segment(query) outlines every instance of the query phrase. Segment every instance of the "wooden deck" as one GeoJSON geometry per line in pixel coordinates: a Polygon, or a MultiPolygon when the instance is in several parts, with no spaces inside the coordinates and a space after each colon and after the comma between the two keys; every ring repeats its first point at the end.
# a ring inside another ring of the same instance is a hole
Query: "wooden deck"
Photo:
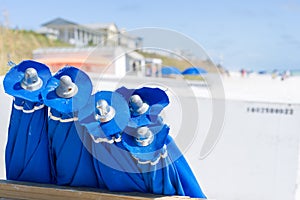
{"type": "Polygon", "coordinates": [[[161,196],[149,194],[133,193],[113,193],[96,189],[84,188],[65,187],[53,185],[41,184],[32,183],[24,182],[18,182],[12,181],[0,180],[0,199],[3,200],[14,199],[37,200],[63,200],[68,199],[77,200],[81,199],[96,200],[140,200],[174,200],[187,199],[191,200],[196,198],[192,198],[183,196],[161,196]]]}

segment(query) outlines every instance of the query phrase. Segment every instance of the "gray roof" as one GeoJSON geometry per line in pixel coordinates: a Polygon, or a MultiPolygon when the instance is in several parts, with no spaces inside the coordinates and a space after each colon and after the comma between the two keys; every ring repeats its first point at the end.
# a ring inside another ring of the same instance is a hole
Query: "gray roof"
{"type": "Polygon", "coordinates": [[[43,26],[47,26],[45,27],[50,26],[58,26],[73,25],[78,25],[77,23],[66,20],[62,18],[57,18],[55,19],[50,21],[43,24],[41,25],[43,26]]]}
{"type": "Polygon", "coordinates": [[[113,23],[95,23],[91,24],[84,24],[82,25],[91,29],[106,29],[113,25],[114,26],[117,28],[117,26],[113,23]]]}

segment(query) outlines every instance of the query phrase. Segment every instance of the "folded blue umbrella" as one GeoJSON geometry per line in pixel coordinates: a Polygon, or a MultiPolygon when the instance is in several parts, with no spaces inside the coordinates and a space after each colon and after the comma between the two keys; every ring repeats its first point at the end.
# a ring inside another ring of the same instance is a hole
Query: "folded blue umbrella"
{"type": "Polygon", "coordinates": [[[137,129],[129,134],[122,134],[122,140],[123,146],[130,152],[135,159],[143,177],[146,187],[146,192],[150,193],[166,195],[177,195],[201,198],[206,198],[201,189],[188,164],[172,139],[169,135],[169,127],[165,125],[157,125],[149,128],[145,126],[137,129]]]}
{"type": "Polygon", "coordinates": [[[122,87],[118,89],[117,88],[116,92],[120,93],[125,99],[128,103],[130,108],[131,114],[131,118],[127,126],[135,128],[142,126],[147,126],[156,124],[158,120],[162,120],[159,117],[160,112],[169,104],[169,99],[165,92],[158,88],[153,88],[145,87],[138,89],[127,89],[126,87],[122,87]]]}
{"type": "Polygon", "coordinates": [[[184,190],[184,194],[187,196],[198,198],[206,198],[206,197],[201,188],[196,178],[193,173],[192,169],[190,168],[188,163],[177,146],[175,142],[172,138],[172,137],[168,135],[166,142],[168,145],[167,147],[168,151],[168,155],[172,164],[176,169],[182,186],[184,190]]]}
{"type": "Polygon", "coordinates": [[[119,94],[115,92],[101,91],[92,96],[85,108],[80,110],[78,116],[80,123],[85,126],[87,131],[93,140],[92,150],[94,157],[94,164],[97,174],[104,182],[108,190],[120,192],[145,192],[146,190],[145,185],[136,165],[135,161],[128,152],[123,149],[120,145],[122,138],[121,133],[126,126],[130,117],[128,105],[124,98],[119,94]]]}
{"type": "Polygon", "coordinates": [[[48,108],[42,103],[40,95],[51,75],[49,68],[45,65],[40,63],[27,60],[13,67],[6,75],[3,83],[6,93],[14,97],[8,133],[8,139],[5,153],[6,175],[8,180],[26,181],[42,183],[51,183],[50,163],[49,158],[48,145],[47,130],[48,108]]]}
{"type": "Polygon", "coordinates": [[[79,69],[72,67],[65,67],[57,72],[48,82],[47,86],[42,92],[42,97],[45,104],[50,107],[50,114],[48,124],[48,133],[50,153],[51,163],[51,170],[54,178],[54,182],[59,185],[98,187],[104,184],[96,180],[96,173],[93,166],[92,156],[88,151],[84,145],[91,143],[89,135],[85,135],[84,128],[76,123],[78,119],[77,116],[78,110],[85,106],[92,91],[92,85],[91,81],[87,75],[79,69]]]}
{"type": "Polygon", "coordinates": [[[157,88],[143,88],[135,90],[131,90],[123,87],[116,91],[123,95],[129,104],[131,113],[131,121],[124,131],[122,138],[122,146],[136,159],[138,168],[141,172],[146,188],[146,192],[157,194],[172,195],[183,195],[195,197],[205,198],[198,183],[185,159],[177,147],[175,143],[169,135],[169,127],[163,124],[163,119],[159,115],[163,108],[167,106],[169,102],[168,97],[165,92],[157,88]]]}

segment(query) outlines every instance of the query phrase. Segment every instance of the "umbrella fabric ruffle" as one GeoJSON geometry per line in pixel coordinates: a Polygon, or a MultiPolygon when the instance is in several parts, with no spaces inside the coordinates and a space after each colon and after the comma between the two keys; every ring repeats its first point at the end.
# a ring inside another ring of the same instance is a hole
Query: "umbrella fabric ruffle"
{"type": "Polygon", "coordinates": [[[98,183],[95,177],[96,174],[93,167],[92,156],[87,150],[83,143],[87,144],[91,143],[90,137],[84,134],[84,129],[81,125],[76,125],[77,117],[75,117],[73,113],[65,114],[59,112],[52,108],[50,112],[49,125],[49,136],[50,150],[52,169],[52,174],[54,175],[56,184],[61,185],[79,186],[94,187],[98,187],[98,183]]]}
{"type": "Polygon", "coordinates": [[[172,160],[172,155],[169,155],[171,150],[167,151],[168,155],[162,154],[167,156],[165,158],[161,158],[154,166],[149,163],[138,164],[139,168],[143,172],[143,178],[147,187],[147,192],[155,194],[172,195],[189,196],[195,198],[207,198],[202,191],[188,164],[183,156],[180,156],[177,160],[172,160]]]}
{"type": "MultiPolygon", "coordinates": [[[[152,127],[150,128],[154,135],[154,139],[152,143],[147,146],[140,146],[136,145],[135,138],[125,133],[122,141],[124,146],[132,155],[136,159],[137,165],[143,177],[143,180],[146,186],[147,190],[146,192],[150,193],[168,195],[174,195],[187,196],[199,198],[206,198],[201,189],[188,164],[173,140],[168,134],[170,129],[165,124],[160,126],[152,127]]],[[[131,135],[135,135],[132,132],[131,135]]]]}
{"type": "Polygon", "coordinates": [[[8,180],[28,181],[43,183],[51,183],[50,164],[48,150],[47,127],[47,120],[48,108],[40,103],[35,103],[19,98],[15,98],[12,107],[12,112],[10,120],[8,140],[5,153],[5,158],[7,177],[8,180]]]}
{"type": "Polygon", "coordinates": [[[150,131],[154,134],[154,138],[152,142],[145,146],[139,146],[136,141],[135,133],[138,129],[132,129],[131,132],[126,134],[124,132],[122,143],[124,147],[131,155],[135,160],[136,165],[141,175],[146,188],[146,192],[149,193],[164,195],[184,195],[184,191],[178,178],[178,175],[176,170],[168,157],[168,153],[167,148],[165,142],[168,132],[168,126],[155,126],[157,127],[152,127],[150,131]]]}
{"type": "Polygon", "coordinates": [[[51,75],[49,68],[44,64],[33,61],[27,60],[11,68],[4,78],[3,84],[6,93],[14,97],[14,100],[12,104],[12,110],[8,132],[8,139],[5,152],[6,175],[9,180],[27,181],[43,183],[50,183],[51,181],[50,164],[48,151],[47,128],[47,124],[48,108],[41,102],[41,93],[51,75]]]}
{"type": "Polygon", "coordinates": [[[148,163],[144,163],[142,164],[138,162],[138,166],[141,171],[142,171],[143,179],[147,187],[147,192],[155,194],[172,195],[179,195],[184,196],[185,192],[182,185],[176,168],[172,165],[172,161],[167,156],[167,151],[166,153],[165,151],[163,155],[167,157],[162,158],[162,156],[153,166],[150,162],[148,163]]]}
{"type": "Polygon", "coordinates": [[[94,169],[91,155],[83,144],[83,141],[88,144],[90,142],[89,138],[84,133],[84,129],[81,125],[77,123],[77,114],[78,110],[85,106],[92,90],[92,84],[88,76],[82,71],[74,67],[65,67],[60,70],[49,80],[45,89],[42,93],[42,97],[45,104],[50,107],[50,114],[48,124],[48,133],[52,173],[54,177],[54,182],[59,185],[79,186],[92,187],[96,187],[103,185],[96,178],[96,174],[94,169]]]}
{"type": "MultiPolygon", "coordinates": [[[[130,98],[134,95],[138,95],[144,103],[145,103],[149,106],[145,113],[139,114],[135,114],[134,112],[131,112],[131,118],[128,124],[128,127],[137,128],[137,127],[146,126],[152,125],[157,123],[159,117],[158,116],[163,109],[169,104],[169,99],[165,92],[159,88],[155,88],[145,87],[137,89],[127,89],[126,87],[122,87],[118,89],[117,88],[116,92],[120,93],[125,99],[129,105],[129,107],[131,107],[130,102],[130,98]]],[[[132,107],[131,110],[132,111],[132,107]]]]}
{"type": "Polygon", "coordinates": [[[94,158],[94,166],[97,173],[97,177],[103,181],[109,191],[120,192],[130,192],[134,191],[141,192],[145,192],[144,183],[133,158],[119,146],[122,139],[121,133],[127,124],[130,117],[129,110],[127,103],[121,95],[115,92],[105,91],[101,91],[90,97],[89,102],[85,107],[79,111],[79,117],[80,123],[86,127],[87,132],[93,140],[91,151],[92,151],[94,158]],[[104,100],[107,104],[107,112],[109,110],[113,112],[109,114],[104,111],[102,118],[110,117],[109,121],[103,122],[97,120],[95,116],[99,116],[101,112],[96,108],[100,105],[96,104],[104,100]],[[110,114],[114,113],[114,115],[110,114]]]}
{"type": "Polygon", "coordinates": [[[140,174],[135,162],[129,154],[123,150],[115,143],[111,144],[106,142],[102,142],[100,143],[93,143],[92,148],[93,153],[94,157],[94,164],[98,177],[102,178],[108,190],[114,192],[147,192],[143,178],[141,174],[140,174]]]}
{"type": "Polygon", "coordinates": [[[92,134],[95,137],[106,137],[110,139],[114,136],[117,137],[119,133],[123,131],[127,124],[129,119],[129,113],[128,106],[126,102],[122,96],[118,93],[109,91],[102,91],[96,93],[89,98],[88,102],[84,108],[79,110],[78,116],[80,123],[87,128],[88,132],[92,134]],[[97,108],[97,104],[99,100],[105,100],[108,105],[112,107],[113,118],[106,122],[100,122],[100,120],[96,120],[95,117],[100,115],[99,111],[97,108]]]}

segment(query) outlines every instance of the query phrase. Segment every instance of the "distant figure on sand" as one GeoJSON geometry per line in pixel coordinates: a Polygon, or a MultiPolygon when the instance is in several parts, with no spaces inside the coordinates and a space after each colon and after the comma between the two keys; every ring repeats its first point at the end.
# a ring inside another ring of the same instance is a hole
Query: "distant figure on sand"
{"type": "Polygon", "coordinates": [[[132,66],[134,73],[136,70],[136,62],[133,62],[132,66]]]}
{"type": "Polygon", "coordinates": [[[290,75],[290,71],[288,70],[287,70],[283,72],[281,76],[281,80],[283,81],[287,79],[290,75]]]}
{"type": "Polygon", "coordinates": [[[248,72],[244,69],[240,69],[242,70],[239,72],[241,72],[241,76],[244,77],[246,77],[247,73],[248,72]]]}
{"type": "Polygon", "coordinates": [[[275,71],[274,69],[271,75],[272,79],[276,79],[278,76],[278,72],[275,68],[275,71]]]}

